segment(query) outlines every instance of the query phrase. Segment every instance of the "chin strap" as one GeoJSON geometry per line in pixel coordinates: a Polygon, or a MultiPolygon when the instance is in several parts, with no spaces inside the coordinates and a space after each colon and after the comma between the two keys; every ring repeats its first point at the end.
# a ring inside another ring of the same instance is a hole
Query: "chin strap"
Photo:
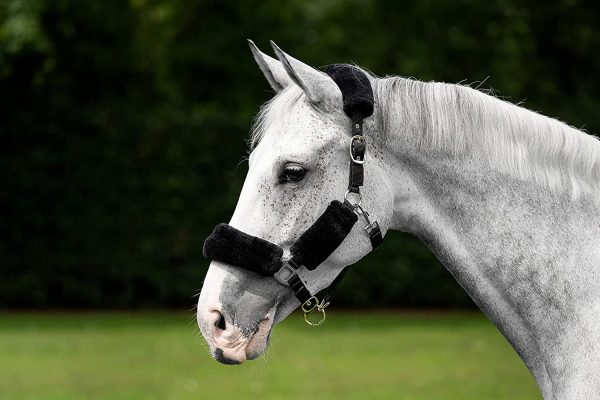
{"type": "Polygon", "coordinates": [[[336,288],[349,268],[342,270],[325,291],[325,295],[319,300],[316,294],[311,294],[298,274],[298,270],[302,267],[312,271],[325,261],[339,246],[348,235],[360,217],[364,220],[363,228],[369,237],[373,251],[383,243],[383,235],[377,222],[370,220],[368,212],[361,206],[362,199],[360,189],[364,182],[364,166],[366,162],[366,140],[363,134],[363,119],[373,114],[374,103],[373,94],[369,79],[362,71],[355,67],[343,64],[335,64],[325,67],[324,71],[335,81],[342,93],[345,112],[352,121],[352,136],[349,148],[350,161],[348,189],[344,197],[344,202],[333,200],[325,211],[299,238],[290,249],[291,258],[283,260],[283,249],[277,245],[266,240],[249,235],[226,224],[219,224],[205,241],[203,251],[205,257],[249,270],[264,277],[274,277],[278,282],[291,288],[299,301],[307,323],[313,326],[321,325],[326,319],[325,310],[332,300],[336,288]],[[314,312],[320,312],[320,319],[315,321],[308,318],[314,312]]]}

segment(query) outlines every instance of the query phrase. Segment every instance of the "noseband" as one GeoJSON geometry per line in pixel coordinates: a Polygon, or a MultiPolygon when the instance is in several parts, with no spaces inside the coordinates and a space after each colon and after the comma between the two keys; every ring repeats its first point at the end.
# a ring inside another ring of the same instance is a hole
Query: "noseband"
{"type": "Polygon", "coordinates": [[[206,258],[218,261],[254,272],[264,277],[274,277],[278,282],[291,288],[299,301],[307,323],[314,326],[323,324],[326,317],[325,308],[330,304],[335,290],[348,268],[344,268],[325,291],[325,295],[319,300],[316,294],[311,294],[297,273],[301,266],[312,271],[325,261],[339,246],[349,234],[360,216],[365,222],[363,229],[369,237],[373,251],[383,243],[383,237],[377,221],[370,222],[368,213],[361,205],[360,187],[363,185],[366,147],[366,140],[363,134],[363,119],[372,115],[374,108],[373,92],[368,77],[358,68],[345,64],[334,64],[324,67],[324,71],[333,79],[342,92],[344,113],[352,120],[352,136],[349,146],[350,165],[348,189],[345,194],[343,203],[337,200],[332,201],[324,212],[299,238],[290,249],[290,257],[284,259],[282,247],[263,239],[249,235],[227,224],[218,224],[204,243],[203,254],[206,258]],[[309,320],[309,315],[317,310],[322,315],[318,321],[309,320]]]}

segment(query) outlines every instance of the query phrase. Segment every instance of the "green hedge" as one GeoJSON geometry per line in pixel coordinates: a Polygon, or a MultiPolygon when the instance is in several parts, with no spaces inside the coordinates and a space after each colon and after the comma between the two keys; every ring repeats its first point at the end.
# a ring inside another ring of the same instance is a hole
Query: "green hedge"
{"type": "MultiPolygon", "coordinates": [[[[244,41],[248,36],[265,49],[273,38],[286,50],[313,65],[354,61],[380,75],[395,74],[426,80],[477,82],[487,79],[482,87],[493,87],[512,101],[526,100],[527,106],[596,132],[600,131],[600,40],[598,3],[562,2],[553,5],[543,2],[457,0],[444,2],[421,1],[404,4],[394,1],[277,1],[243,2],[173,0],[89,1],[69,0],[6,0],[0,4],[0,307],[173,307],[193,304],[208,264],[201,257],[202,241],[215,223],[229,220],[245,175],[245,142],[253,116],[271,94],[244,41]]],[[[353,270],[342,287],[338,302],[351,306],[470,306],[466,295],[424,247],[411,237],[392,234],[386,247],[353,270]]]]}

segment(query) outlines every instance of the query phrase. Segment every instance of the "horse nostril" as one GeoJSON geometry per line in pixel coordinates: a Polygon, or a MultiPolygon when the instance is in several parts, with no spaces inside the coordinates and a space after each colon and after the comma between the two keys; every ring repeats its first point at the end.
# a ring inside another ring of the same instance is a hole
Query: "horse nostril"
{"type": "Polygon", "coordinates": [[[223,314],[219,313],[219,317],[216,322],[215,320],[214,326],[222,330],[225,330],[226,328],[225,318],[224,318],[223,314]]]}

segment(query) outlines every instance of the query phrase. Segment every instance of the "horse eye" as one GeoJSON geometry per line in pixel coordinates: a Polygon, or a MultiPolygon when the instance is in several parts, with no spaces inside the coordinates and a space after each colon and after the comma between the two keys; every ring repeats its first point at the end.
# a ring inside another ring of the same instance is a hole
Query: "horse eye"
{"type": "Polygon", "coordinates": [[[291,183],[298,182],[304,178],[306,171],[300,165],[294,164],[289,164],[285,166],[285,167],[281,177],[280,178],[280,182],[285,183],[291,183]]]}

